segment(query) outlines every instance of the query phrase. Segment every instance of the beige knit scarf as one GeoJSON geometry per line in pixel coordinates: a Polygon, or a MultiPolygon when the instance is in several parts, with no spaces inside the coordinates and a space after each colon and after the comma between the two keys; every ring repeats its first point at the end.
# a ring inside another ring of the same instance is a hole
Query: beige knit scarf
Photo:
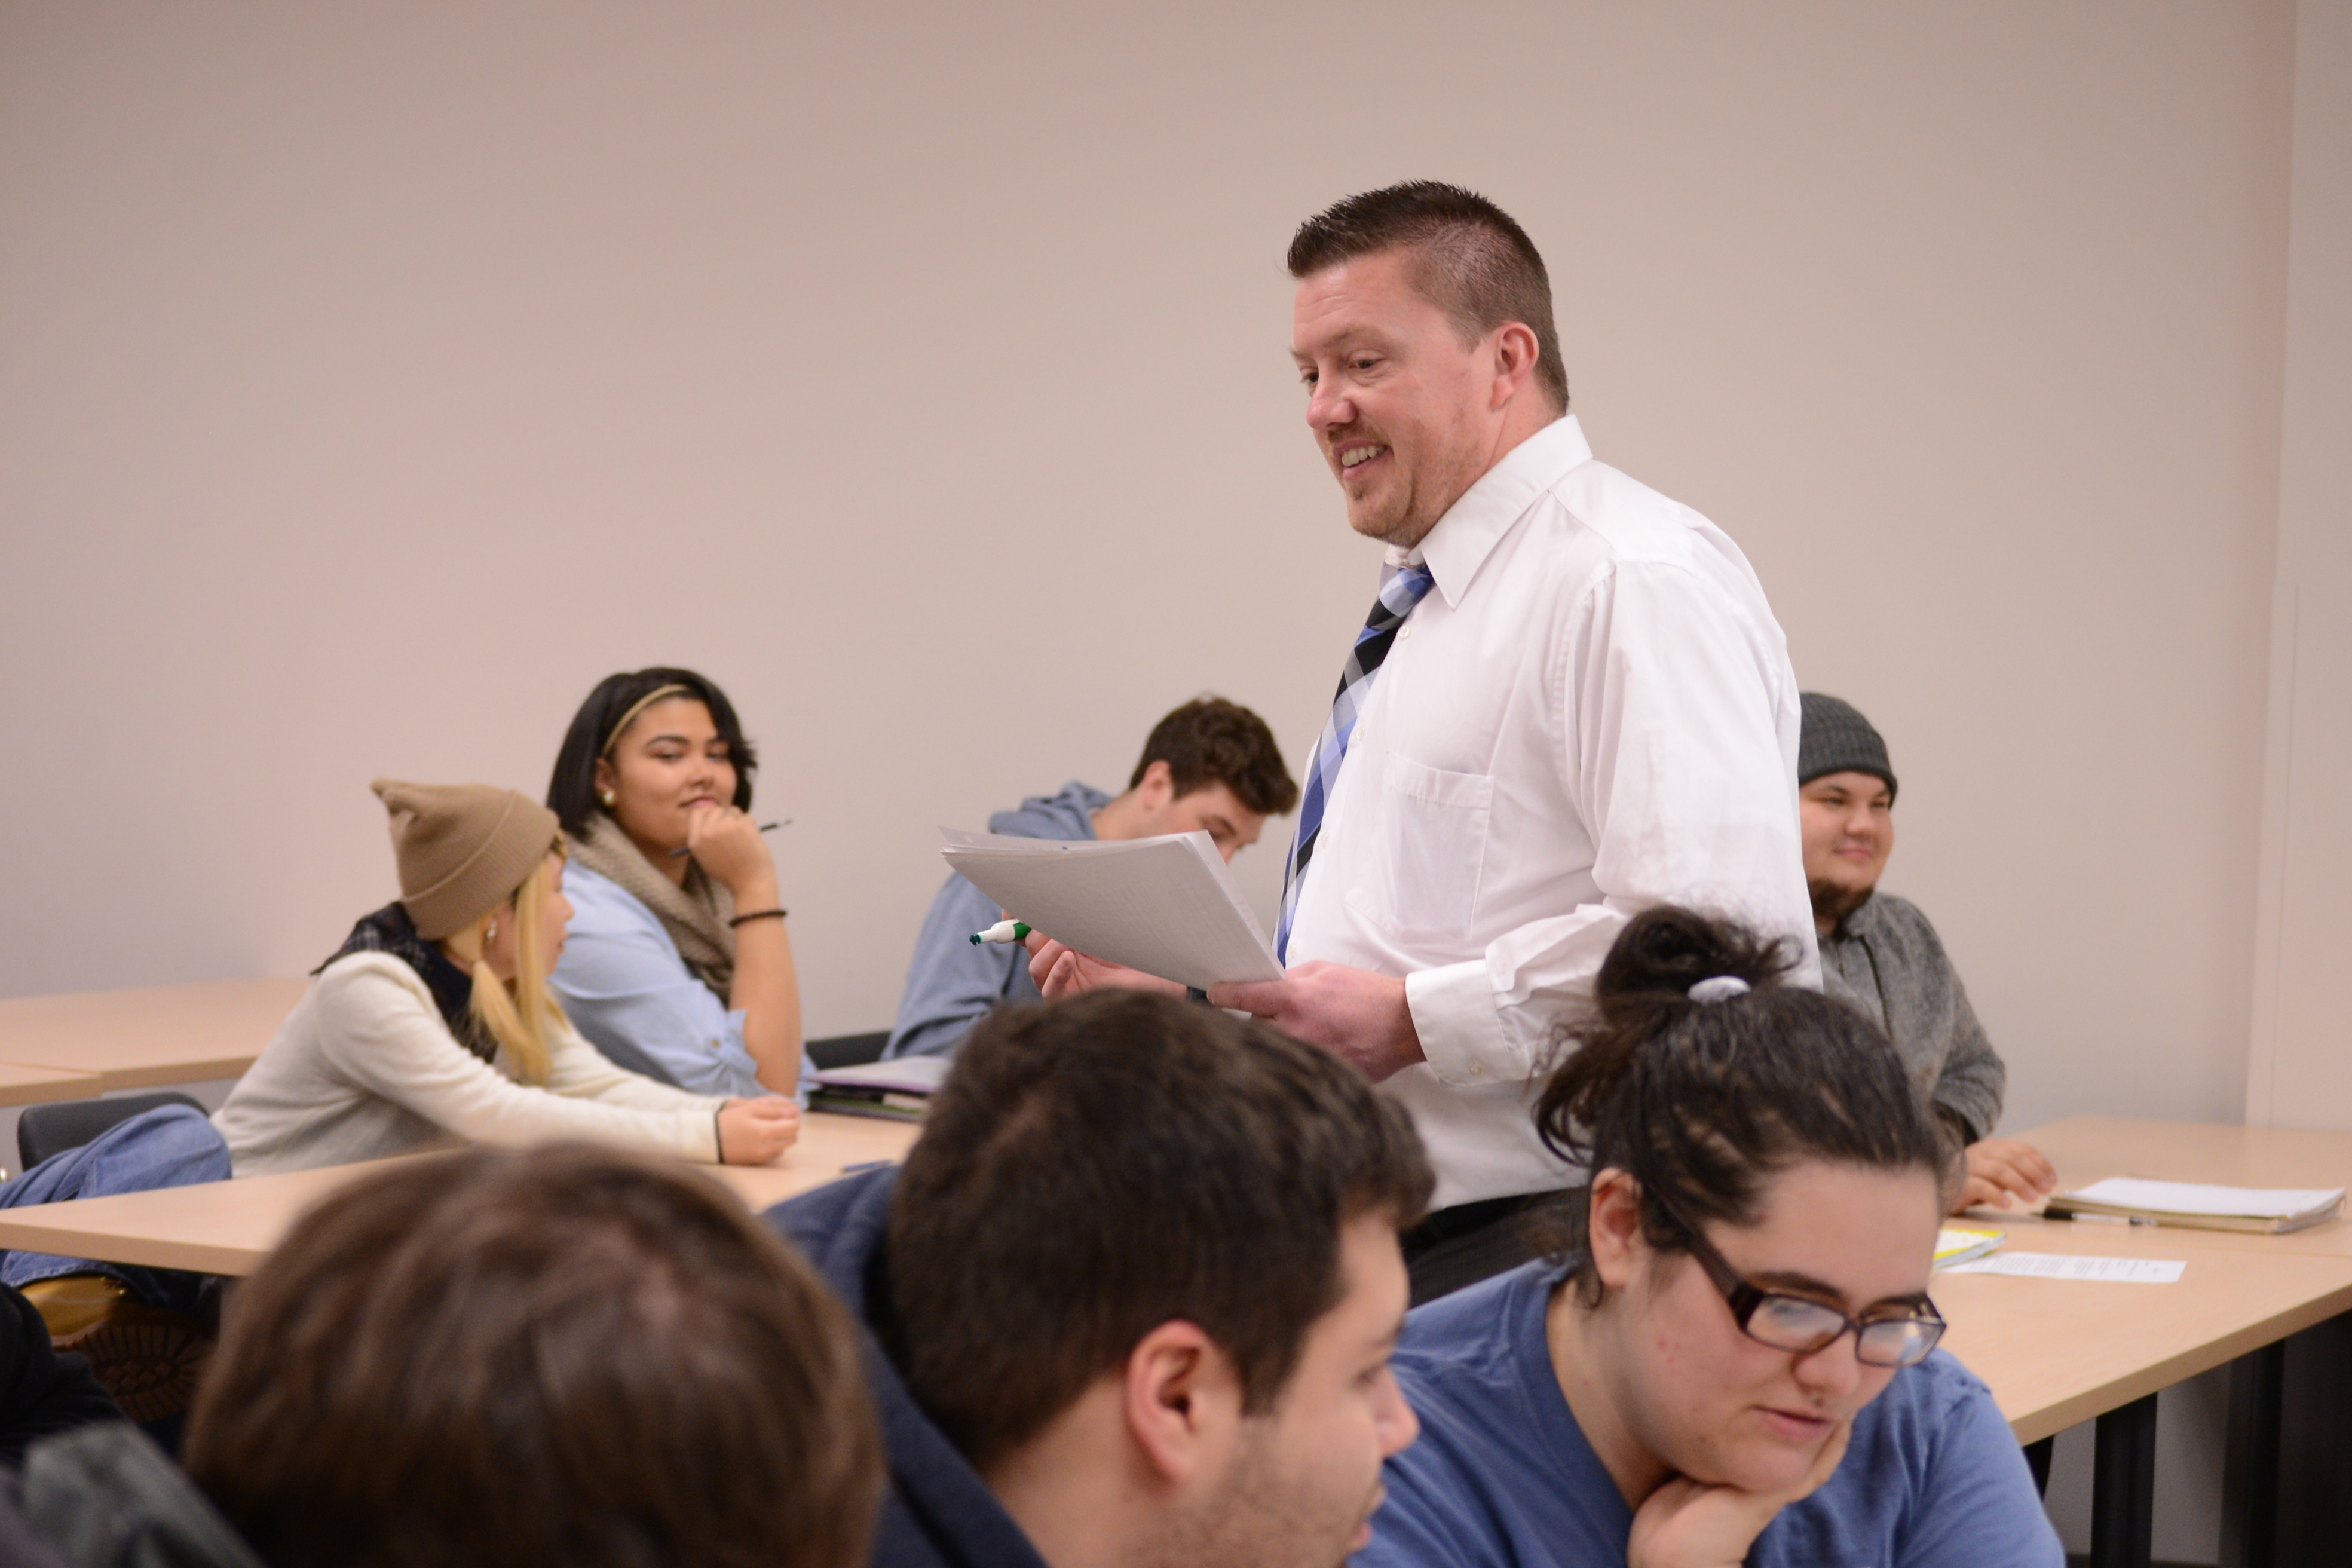
{"type": "Polygon", "coordinates": [[[656,916],[689,968],[724,1001],[729,995],[735,958],[735,934],[727,922],[733,912],[732,894],[690,861],[682,888],[650,863],[611,817],[598,814],[584,839],[568,837],[573,860],[610,880],[647,907],[656,916]]]}

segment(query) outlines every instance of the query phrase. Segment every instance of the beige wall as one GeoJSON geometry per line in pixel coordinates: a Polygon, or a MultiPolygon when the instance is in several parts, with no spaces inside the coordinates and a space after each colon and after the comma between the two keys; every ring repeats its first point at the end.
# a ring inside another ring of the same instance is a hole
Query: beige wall
{"type": "MultiPolygon", "coordinates": [[[[1553,263],[1576,405],[1602,456],[1717,517],[1755,558],[1808,683],[1853,698],[1885,728],[1906,782],[1893,882],[1936,916],[2012,1068],[2012,1125],[2080,1109],[2234,1117],[2244,1077],[2279,430],[2294,10],[2275,3],[1613,5],[940,8],[580,5],[7,5],[0,26],[0,993],[303,970],[391,888],[371,774],[488,778],[537,791],[575,701],[612,668],[679,660],[725,682],[762,742],[814,1030],[886,1023],[915,922],[939,876],[931,835],[1074,775],[1118,784],[1151,718],[1202,688],[1257,705],[1302,755],[1374,578],[1298,424],[1279,252],[1297,218],[1345,191],[1423,174],[1478,184],[1523,218],[1553,263]]],[[[1270,905],[1279,853],[1241,862],[1270,905]]]]}
{"type": "Polygon", "coordinates": [[[2352,789],[2352,0],[2304,0],[2298,23],[2278,565],[2274,601],[2263,837],[2246,1119],[2259,1124],[2352,1128],[2352,1064],[2341,975],[2352,926],[2344,891],[2352,882],[2352,837],[2343,806],[2352,789]]]}

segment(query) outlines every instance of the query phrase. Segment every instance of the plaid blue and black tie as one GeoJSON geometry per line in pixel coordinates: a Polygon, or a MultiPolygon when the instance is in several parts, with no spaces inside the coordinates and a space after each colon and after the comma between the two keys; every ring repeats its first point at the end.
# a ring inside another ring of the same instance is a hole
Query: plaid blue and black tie
{"type": "Polygon", "coordinates": [[[1355,641],[1341,677],[1330,716],[1318,742],[1301,806],[1297,830],[1286,867],[1276,948],[1278,956],[1285,963],[1301,883],[1315,848],[1325,808],[1370,686],[1401,626],[1434,583],[1426,565],[1387,568],[1376,602],[1355,641]]]}

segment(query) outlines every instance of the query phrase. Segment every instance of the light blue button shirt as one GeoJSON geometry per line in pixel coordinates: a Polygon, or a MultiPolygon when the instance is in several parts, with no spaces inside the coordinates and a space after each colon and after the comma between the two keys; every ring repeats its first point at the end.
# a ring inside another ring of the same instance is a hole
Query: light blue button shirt
{"type": "MultiPolygon", "coordinates": [[[[744,1013],[733,1010],[693,973],[656,916],[646,904],[606,878],[575,862],[565,868],[563,892],[574,909],[563,952],[550,984],[574,1026],[605,1058],[628,1069],[697,1093],[754,1097],[775,1092],[761,1084],[743,1040],[744,1013]]],[[[805,1103],[812,1068],[803,1055],[798,1097],[805,1103]]]]}

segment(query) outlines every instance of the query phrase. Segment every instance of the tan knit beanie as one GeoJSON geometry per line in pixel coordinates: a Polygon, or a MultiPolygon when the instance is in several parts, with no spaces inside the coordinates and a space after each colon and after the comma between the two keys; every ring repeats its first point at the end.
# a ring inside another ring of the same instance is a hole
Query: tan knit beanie
{"type": "Polygon", "coordinates": [[[371,786],[388,810],[404,905],[421,937],[436,942],[461,930],[512,896],[559,840],[560,826],[555,813],[514,791],[479,784],[436,785],[378,779],[371,786]]]}

